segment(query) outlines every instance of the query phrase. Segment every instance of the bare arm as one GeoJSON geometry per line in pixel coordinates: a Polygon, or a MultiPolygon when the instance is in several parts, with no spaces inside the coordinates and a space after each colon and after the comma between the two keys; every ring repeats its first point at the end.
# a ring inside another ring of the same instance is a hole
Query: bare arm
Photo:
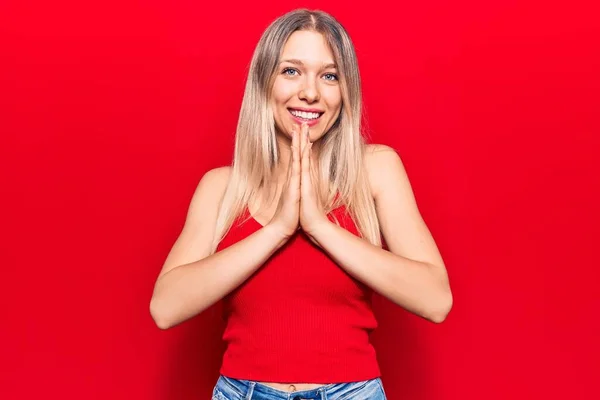
{"type": "Polygon", "coordinates": [[[267,225],[244,239],[216,253],[209,255],[219,205],[229,177],[229,167],[224,167],[209,171],[201,180],[190,204],[184,228],[172,248],[157,279],[150,305],[150,312],[157,326],[162,329],[168,329],[198,314],[218,301],[246,280],[279,248],[288,240],[274,225],[267,225]]]}
{"type": "Polygon", "coordinates": [[[328,254],[348,273],[366,284],[398,305],[413,313],[436,323],[443,322],[450,310],[453,302],[446,268],[434,240],[419,211],[407,176],[399,156],[393,149],[378,145],[378,151],[369,154],[367,164],[378,216],[383,234],[390,251],[377,247],[328,221],[320,224],[311,234],[328,254]]]}

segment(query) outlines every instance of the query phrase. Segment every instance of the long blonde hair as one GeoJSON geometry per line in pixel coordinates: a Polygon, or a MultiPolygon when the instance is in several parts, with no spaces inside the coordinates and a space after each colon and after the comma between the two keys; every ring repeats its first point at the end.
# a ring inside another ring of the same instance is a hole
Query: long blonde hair
{"type": "Polygon", "coordinates": [[[275,177],[274,172],[281,156],[277,144],[274,117],[269,103],[271,91],[283,47],[292,33],[301,30],[308,30],[321,33],[331,48],[338,71],[342,100],[342,107],[339,118],[331,128],[321,139],[318,167],[320,182],[327,182],[328,191],[322,195],[326,213],[344,204],[355,222],[361,236],[377,246],[381,246],[380,230],[364,164],[365,142],[361,132],[362,102],[360,75],[354,47],[349,36],[341,24],[326,12],[298,9],[283,15],[270,24],[261,37],[252,57],[237,127],[232,171],[218,213],[212,249],[213,253],[234,222],[248,205],[249,201],[258,197],[261,189],[268,188],[275,177]]]}

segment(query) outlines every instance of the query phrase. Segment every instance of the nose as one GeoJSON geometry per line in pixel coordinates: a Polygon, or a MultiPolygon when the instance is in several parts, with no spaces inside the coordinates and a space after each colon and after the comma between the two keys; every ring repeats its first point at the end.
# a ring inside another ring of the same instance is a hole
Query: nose
{"type": "Polygon", "coordinates": [[[314,103],[320,99],[320,94],[317,82],[313,78],[307,77],[304,81],[299,94],[299,98],[309,103],[314,103]]]}

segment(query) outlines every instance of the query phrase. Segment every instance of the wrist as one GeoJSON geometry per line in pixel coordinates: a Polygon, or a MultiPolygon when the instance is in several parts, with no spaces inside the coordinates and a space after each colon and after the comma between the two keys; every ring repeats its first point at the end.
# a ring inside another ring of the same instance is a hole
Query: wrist
{"type": "Polygon", "coordinates": [[[334,223],[324,216],[323,218],[319,220],[312,224],[308,229],[304,229],[307,234],[316,240],[320,237],[322,237],[322,232],[327,230],[334,223]]]}
{"type": "Polygon", "coordinates": [[[278,243],[278,247],[280,247],[288,241],[293,234],[293,233],[290,234],[288,230],[284,229],[283,227],[276,223],[272,223],[270,222],[263,227],[263,231],[264,230],[270,233],[268,234],[275,239],[278,243]]]}

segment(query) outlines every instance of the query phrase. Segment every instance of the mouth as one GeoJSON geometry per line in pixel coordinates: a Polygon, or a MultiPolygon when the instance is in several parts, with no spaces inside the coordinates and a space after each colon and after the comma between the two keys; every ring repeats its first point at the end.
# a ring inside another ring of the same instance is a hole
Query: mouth
{"type": "Polygon", "coordinates": [[[293,108],[288,108],[288,111],[293,118],[299,123],[306,123],[310,126],[317,124],[324,112],[316,110],[307,111],[293,108]]]}

